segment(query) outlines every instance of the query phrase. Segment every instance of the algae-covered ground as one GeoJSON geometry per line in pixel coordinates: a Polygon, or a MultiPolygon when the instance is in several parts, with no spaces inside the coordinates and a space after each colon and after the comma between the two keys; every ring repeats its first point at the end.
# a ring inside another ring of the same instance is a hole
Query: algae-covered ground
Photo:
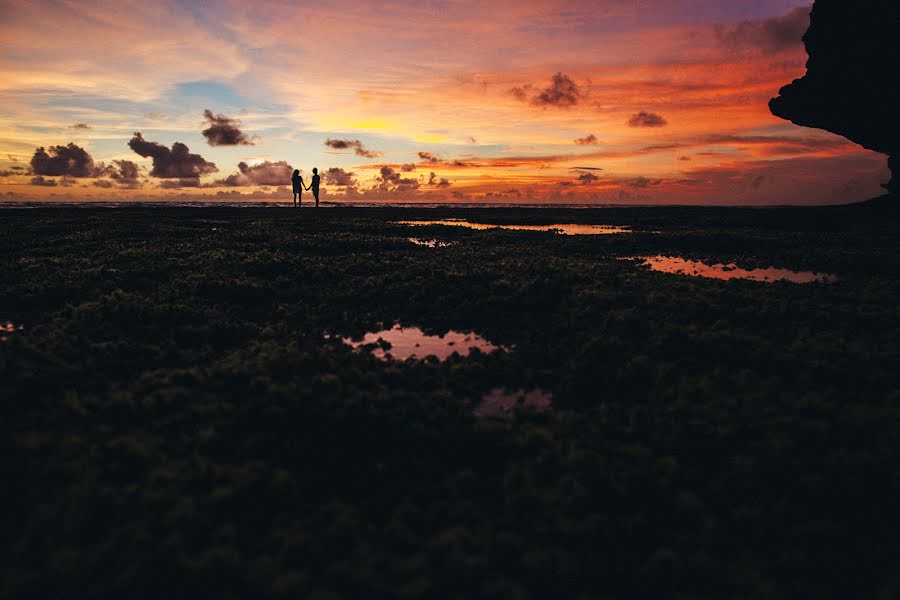
{"type": "Polygon", "coordinates": [[[900,429],[900,249],[897,210],[876,206],[804,209],[528,209],[49,208],[0,210],[0,460],[2,480],[0,595],[5,598],[623,598],[859,598],[900,595],[898,516],[900,429]],[[399,323],[435,334],[470,330],[509,350],[419,361],[385,361],[340,341],[399,323]],[[832,283],[721,281],[654,272],[625,257],[659,254],[753,267],[772,266],[833,274],[832,283]],[[495,223],[589,223],[628,226],[629,234],[574,236],[527,230],[474,230],[450,226],[408,227],[393,221],[456,218],[495,223]],[[474,416],[479,399],[497,389],[552,392],[552,411],[521,410],[506,419],[474,416]],[[411,237],[455,243],[431,248],[409,242],[411,237]]]}

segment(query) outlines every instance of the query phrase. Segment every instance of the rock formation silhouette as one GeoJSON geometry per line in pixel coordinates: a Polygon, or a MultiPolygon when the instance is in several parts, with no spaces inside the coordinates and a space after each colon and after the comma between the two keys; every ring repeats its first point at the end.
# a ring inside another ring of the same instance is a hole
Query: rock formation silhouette
{"type": "Polygon", "coordinates": [[[808,55],[807,74],[781,89],[778,96],[770,101],[769,106],[773,114],[803,126],[824,129],[843,136],[868,149],[887,154],[893,179],[883,187],[894,193],[900,192],[900,88],[897,84],[900,63],[900,0],[816,0],[812,9],[810,26],[803,38],[808,55]]]}

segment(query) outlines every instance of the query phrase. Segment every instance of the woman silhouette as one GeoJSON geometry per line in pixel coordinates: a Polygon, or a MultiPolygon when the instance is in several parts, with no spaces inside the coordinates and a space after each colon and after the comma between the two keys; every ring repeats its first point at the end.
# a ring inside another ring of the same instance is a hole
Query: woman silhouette
{"type": "Polygon", "coordinates": [[[304,188],[303,178],[299,175],[299,169],[295,169],[291,178],[293,189],[293,199],[295,207],[299,207],[302,200],[302,192],[304,188]]]}

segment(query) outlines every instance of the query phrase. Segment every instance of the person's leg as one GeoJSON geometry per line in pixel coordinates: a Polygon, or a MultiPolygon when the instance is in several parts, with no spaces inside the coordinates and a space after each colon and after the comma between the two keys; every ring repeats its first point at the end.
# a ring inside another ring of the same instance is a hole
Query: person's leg
{"type": "Polygon", "coordinates": [[[318,207],[319,205],[319,190],[317,189],[316,188],[313,192],[315,199],[315,206],[318,207]]]}

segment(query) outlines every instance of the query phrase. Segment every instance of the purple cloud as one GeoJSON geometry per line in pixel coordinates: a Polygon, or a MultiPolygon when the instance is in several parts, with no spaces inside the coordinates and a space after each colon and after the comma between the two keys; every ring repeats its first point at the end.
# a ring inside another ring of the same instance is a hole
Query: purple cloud
{"type": "Polygon", "coordinates": [[[204,112],[204,119],[208,122],[209,127],[203,130],[202,134],[207,140],[209,146],[221,146],[254,145],[254,143],[246,134],[241,131],[239,121],[221,114],[213,114],[211,110],[207,109],[204,112]]]}

